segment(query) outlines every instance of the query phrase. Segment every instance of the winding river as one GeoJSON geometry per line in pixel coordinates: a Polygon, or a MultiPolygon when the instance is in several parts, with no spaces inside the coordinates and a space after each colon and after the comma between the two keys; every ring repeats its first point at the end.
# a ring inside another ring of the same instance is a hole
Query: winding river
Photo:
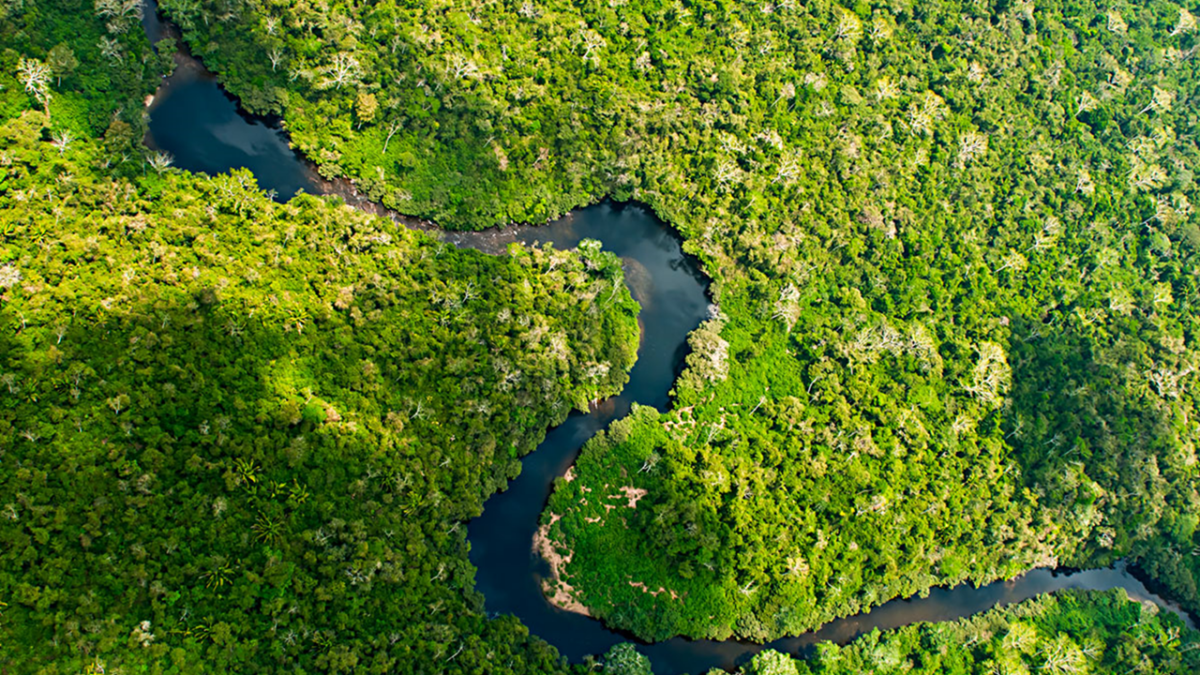
{"type": "MultiPolygon", "coordinates": [[[[643,338],[629,382],[620,395],[602,402],[587,414],[575,413],[548,434],[536,451],[522,460],[522,472],[507,490],[488,499],[482,515],[469,523],[470,560],[477,568],[476,584],[490,613],[512,614],[573,662],[633,638],[605,627],[599,620],[559,609],[545,600],[539,583],[549,568],[532,550],[532,539],[555,479],[564,474],[587,439],[638,404],[667,410],[669,393],[687,350],[686,337],[707,314],[706,281],[696,261],[682,252],[679,237],[644,207],[606,202],[580,210],[547,225],[468,233],[443,232],[418,221],[397,218],[407,225],[424,229],[455,245],[498,254],[510,241],[573,248],[584,238],[596,239],[624,260],[627,284],[642,307],[643,338]]],[[[262,188],[285,200],[300,191],[317,194],[335,192],[364,206],[350,186],[326,183],[289,145],[285,134],[265,121],[240,114],[236,100],[225,93],[197,60],[179,53],[175,74],[164,83],[151,103],[148,146],[171,153],[178,168],[213,174],[244,166],[252,170],[262,188]]],[[[1034,570],[1016,579],[973,588],[932,589],[926,598],[895,600],[864,614],[835,621],[816,631],[762,645],[741,642],[675,639],[639,647],[659,675],[702,672],[713,667],[732,669],[765,647],[797,655],[822,640],[843,643],[874,629],[888,629],[922,621],[951,620],[1060,589],[1125,589],[1135,600],[1150,601],[1177,612],[1179,607],[1151,592],[1121,565],[1111,568],[1077,571],[1034,570]]],[[[167,29],[148,2],[143,24],[153,42],[167,29]]]]}

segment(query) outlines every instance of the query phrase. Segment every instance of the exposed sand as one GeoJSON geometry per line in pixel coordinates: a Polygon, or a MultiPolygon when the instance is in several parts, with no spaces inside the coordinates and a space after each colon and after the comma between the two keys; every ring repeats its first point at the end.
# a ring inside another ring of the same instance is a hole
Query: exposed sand
{"type": "MultiPolygon", "coordinates": [[[[565,567],[572,559],[574,553],[560,554],[557,545],[550,537],[550,528],[562,518],[562,514],[550,513],[550,522],[540,526],[535,533],[533,540],[533,550],[550,564],[551,571],[550,577],[542,580],[542,590],[549,602],[562,609],[587,616],[591,616],[586,606],[576,598],[577,591],[571,584],[565,581],[565,567]]],[[[622,486],[618,494],[608,495],[608,499],[624,499],[628,508],[636,508],[638,502],[648,494],[647,490],[630,486],[622,486]]],[[[656,596],[660,593],[669,593],[673,599],[678,599],[677,594],[664,588],[651,592],[643,584],[630,582],[633,585],[656,596]]],[[[562,476],[568,483],[576,478],[573,465],[562,476]]],[[[588,524],[600,523],[603,519],[599,516],[583,518],[588,524]]],[[[603,504],[606,512],[616,508],[616,504],[603,504]]],[[[581,504],[586,505],[587,499],[581,498],[581,504]]]]}
{"type": "Polygon", "coordinates": [[[648,494],[648,490],[629,486],[625,486],[620,489],[625,495],[628,501],[627,504],[629,508],[636,508],[637,502],[648,494]]]}
{"type": "Polygon", "coordinates": [[[662,593],[668,593],[673,600],[679,600],[678,594],[673,590],[669,590],[660,586],[658,590],[652,591],[642,582],[638,582],[628,581],[630,586],[641,590],[644,592],[656,597],[662,593]]]}
{"type": "Polygon", "coordinates": [[[574,597],[575,588],[563,580],[563,570],[573,557],[573,552],[564,556],[559,554],[554,543],[550,540],[549,531],[552,524],[562,517],[558,514],[551,514],[551,524],[543,524],[535,533],[533,541],[533,549],[551,565],[551,578],[542,580],[543,592],[551,603],[564,610],[591,616],[587,608],[574,597]]]}

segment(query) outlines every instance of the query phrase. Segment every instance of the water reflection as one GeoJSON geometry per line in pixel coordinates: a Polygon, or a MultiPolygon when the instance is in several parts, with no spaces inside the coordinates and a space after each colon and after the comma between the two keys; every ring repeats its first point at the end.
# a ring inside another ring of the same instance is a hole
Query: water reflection
{"type": "Polygon", "coordinates": [[[241,116],[235,99],[225,94],[213,77],[194,59],[181,59],[176,71],[158,91],[148,111],[150,115],[149,131],[145,141],[149,147],[172,154],[176,168],[216,175],[241,166],[252,170],[261,189],[275,192],[277,199],[286,200],[302,190],[311,193],[321,193],[319,176],[290,147],[284,133],[262,121],[241,116]]]}

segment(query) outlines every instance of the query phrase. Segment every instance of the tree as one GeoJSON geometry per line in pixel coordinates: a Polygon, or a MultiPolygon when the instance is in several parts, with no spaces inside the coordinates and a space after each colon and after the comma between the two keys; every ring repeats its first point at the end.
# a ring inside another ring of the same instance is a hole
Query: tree
{"type": "Polygon", "coordinates": [[[173,163],[174,159],[171,154],[164,151],[157,151],[150,154],[147,161],[150,166],[156,173],[161,174],[169,168],[173,163]]]}
{"type": "Polygon", "coordinates": [[[103,57],[109,61],[116,64],[122,64],[124,61],[124,54],[122,50],[120,41],[106,36],[99,39],[99,46],[103,57]]]}
{"type": "Polygon", "coordinates": [[[652,675],[649,659],[637,651],[632,643],[620,643],[611,648],[604,657],[604,675],[652,675]]]}
{"type": "Polygon", "coordinates": [[[861,22],[857,15],[848,10],[842,10],[835,30],[834,39],[839,41],[856,42],[861,38],[862,30],[861,22]]]}
{"type": "Polygon", "coordinates": [[[95,13],[101,18],[109,19],[106,28],[110,33],[121,34],[127,31],[134,21],[141,20],[143,8],[141,0],[95,0],[95,13]]]}
{"type": "Polygon", "coordinates": [[[1170,111],[1176,97],[1174,92],[1155,86],[1152,90],[1152,94],[1151,101],[1141,110],[1139,114],[1143,114],[1150,111],[1170,111]]]}
{"type": "Polygon", "coordinates": [[[49,105],[51,98],[49,83],[51,72],[50,68],[44,63],[36,59],[21,58],[18,64],[18,77],[27,93],[31,94],[44,107],[47,117],[49,117],[49,105]]]}
{"type": "Polygon", "coordinates": [[[1170,33],[1171,37],[1193,32],[1197,31],[1197,21],[1194,15],[1191,14],[1189,10],[1185,8],[1181,8],[1177,24],[1170,33]]]}
{"type": "Polygon", "coordinates": [[[719,314],[703,323],[689,336],[688,343],[693,352],[686,357],[690,375],[679,383],[689,382],[698,389],[702,386],[702,381],[713,382],[723,381],[729,374],[729,342],[721,337],[721,331],[724,325],[724,320],[719,314]]]}
{"type": "Polygon", "coordinates": [[[0,265],[0,288],[8,289],[16,285],[20,280],[22,276],[20,270],[15,265],[9,264],[0,265]]]}
{"type": "Polygon", "coordinates": [[[79,62],[71,48],[65,43],[60,43],[50,50],[48,57],[48,63],[49,67],[60,84],[63,76],[68,75],[74,71],[78,66],[79,62]]]}
{"type": "Polygon", "coordinates": [[[971,373],[971,380],[966,390],[987,404],[995,404],[999,402],[1001,396],[1008,391],[1011,381],[1011,370],[1008,364],[1006,354],[1001,346],[992,342],[983,342],[978,346],[979,358],[971,373]]]}
{"type": "Polygon", "coordinates": [[[602,36],[594,30],[586,29],[579,32],[579,38],[584,51],[583,56],[583,60],[599,64],[600,60],[599,52],[606,46],[606,42],[602,36]]]}
{"type": "Polygon", "coordinates": [[[64,154],[71,143],[75,139],[69,130],[64,129],[56,131],[52,134],[51,144],[58,149],[60,155],[64,154]]]}
{"type": "Polygon", "coordinates": [[[454,79],[459,80],[476,78],[479,74],[479,69],[474,61],[459,54],[452,54],[447,57],[447,73],[454,79]]]}
{"type": "Polygon", "coordinates": [[[355,55],[339,52],[332,57],[330,64],[319,70],[326,77],[318,84],[319,88],[343,88],[356,82],[361,75],[360,65],[355,55]]]}
{"type": "Polygon", "coordinates": [[[745,672],[748,675],[800,675],[795,661],[787,655],[768,649],[754,656],[745,672]]]}
{"type": "Polygon", "coordinates": [[[355,101],[355,114],[359,121],[359,128],[364,124],[368,124],[374,120],[378,110],[378,103],[374,94],[360,90],[355,101]]]}
{"type": "Polygon", "coordinates": [[[988,138],[983,134],[974,131],[970,131],[965,133],[960,137],[958,154],[956,164],[959,168],[963,168],[969,163],[980,158],[986,154],[988,146],[988,138]]]}
{"type": "Polygon", "coordinates": [[[24,0],[0,0],[0,20],[7,19],[22,10],[26,4],[24,0]]]}

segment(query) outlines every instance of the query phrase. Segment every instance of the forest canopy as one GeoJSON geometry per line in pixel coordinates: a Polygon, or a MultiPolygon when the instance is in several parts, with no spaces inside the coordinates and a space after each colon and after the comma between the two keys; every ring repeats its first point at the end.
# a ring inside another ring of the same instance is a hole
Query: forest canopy
{"type": "Polygon", "coordinates": [[[996,580],[1039,566],[1103,564],[1129,556],[1197,608],[1195,413],[1189,387],[1195,378],[1196,216],[1197,21],[1189,6],[1172,3],[820,3],[501,2],[278,6],[251,0],[165,1],[189,43],[252,110],[280,112],[296,144],[330,176],[345,176],[385,204],[462,228],[546,218],[606,194],[645,201],[681,230],[713,279],[721,314],[698,333],[670,415],[643,411],[592,447],[550,508],[558,545],[575,553],[567,573],[593,613],[649,639],[673,635],[766,638],[799,631],[935,585],[996,580]],[[608,484],[647,492],[633,512],[612,519],[580,495],[608,484]]]}
{"type": "Polygon", "coordinates": [[[562,667],[555,652],[512,619],[486,620],[467,557],[464,521],[480,513],[483,501],[519,472],[519,459],[573,408],[620,390],[637,353],[637,306],[623,287],[619,259],[513,246],[505,257],[462,251],[379,217],[306,195],[281,205],[265,197],[245,170],[209,179],[167,169],[131,181],[105,168],[106,149],[87,138],[60,145],[45,137],[45,112],[29,111],[0,125],[0,387],[0,668],[16,672],[223,672],[296,667],[323,672],[473,672],[482,664],[508,663],[504,672],[544,672],[562,667]]]}
{"type": "MultiPolygon", "coordinates": [[[[936,673],[944,675],[1047,674],[1191,673],[1200,667],[1197,649],[1200,634],[1186,628],[1176,614],[1160,613],[1154,604],[1134,602],[1121,590],[1102,592],[1071,591],[1031,600],[966,619],[937,623],[920,623],[889,631],[873,630],[842,646],[824,641],[796,658],[766,648],[736,670],[737,675],[888,675],[904,673],[936,673]]],[[[626,642],[606,654],[602,671],[607,675],[650,675],[650,663],[626,642]]],[[[723,671],[712,669],[707,675],[722,675],[723,671]]]]}
{"type": "MultiPolygon", "coordinates": [[[[187,43],[252,112],[279,114],[294,143],[329,177],[340,177],[391,208],[452,227],[543,220],[606,195],[650,204],[684,235],[711,277],[719,311],[692,338],[687,370],[678,380],[672,412],[640,409],[585,448],[573,481],[560,483],[543,519],[556,545],[571,554],[565,577],[594,615],[649,640],[673,635],[761,640],[797,632],[934,586],[1011,577],[1036,566],[1104,564],[1129,557],[1193,609],[1200,610],[1196,309],[1197,19],[1186,2],[277,2],[263,0],[163,0],[187,43]]],[[[0,4],[2,285],[0,650],[55,640],[46,662],[75,669],[100,652],[206,664],[312,662],[314,669],[471,669],[499,662],[515,672],[562,666],[513,619],[486,620],[472,588],[460,521],[515,470],[515,459],[572,406],[619,388],[633,355],[635,309],[626,295],[608,304],[588,296],[593,272],[568,253],[518,249],[499,261],[462,253],[312,197],[276,206],[250,187],[245,172],[211,179],[175,173],[136,144],[141,134],[139,98],[166,64],[135,31],[136,4],[68,0],[0,4]]],[[[1058,622],[1036,627],[1047,648],[1074,654],[1105,640],[1058,622]]],[[[1142,661],[1143,647],[1172,645],[1171,626],[1097,652],[1142,661]]],[[[959,654],[933,636],[952,626],[903,630],[892,644],[959,654]]]]}
{"type": "Polygon", "coordinates": [[[1196,632],[1185,629],[1176,615],[1158,612],[1156,606],[1132,601],[1121,591],[1104,592],[1071,592],[1036,599],[955,622],[917,624],[892,631],[873,631],[842,647],[826,643],[817,646],[810,657],[797,660],[767,650],[738,671],[740,675],[837,675],[845,674],[938,673],[946,675],[992,675],[996,673],[1083,673],[1110,674],[1138,672],[1185,673],[1200,669],[1196,632]]]}

